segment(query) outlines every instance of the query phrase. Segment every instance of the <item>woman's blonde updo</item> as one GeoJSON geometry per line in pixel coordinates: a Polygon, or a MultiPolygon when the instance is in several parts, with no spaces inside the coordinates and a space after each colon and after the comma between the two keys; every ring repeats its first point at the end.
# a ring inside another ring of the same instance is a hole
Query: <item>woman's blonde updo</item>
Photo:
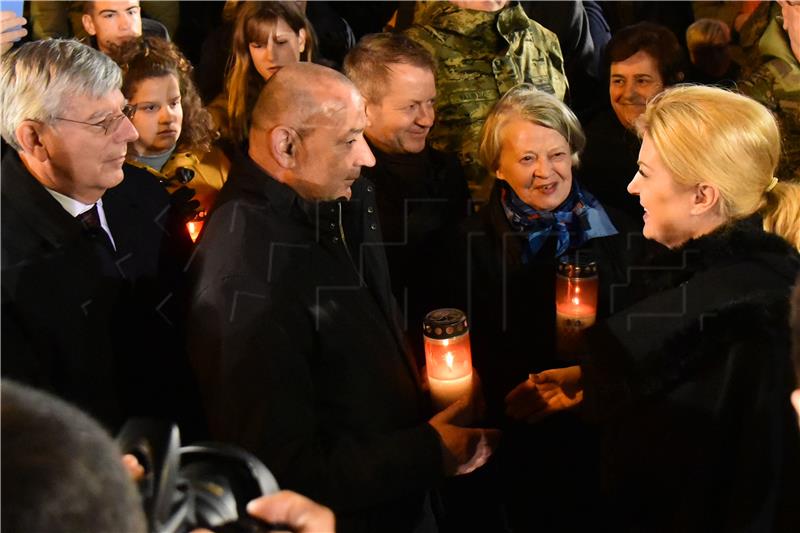
{"type": "Polygon", "coordinates": [[[772,182],[781,154],[780,132],[774,116],[763,106],[750,98],[719,88],[703,86],[681,85],[668,89],[654,97],[637,123],[638,134],[649,136],[664,164],[676,181],[685,186],[707,183],[715,185],[721,191],[720,214],[727,220],[741,219],[760,211],[763,217],[765,230],[777,233],[800,249],[800,185],[786,182],[772,182]]]}

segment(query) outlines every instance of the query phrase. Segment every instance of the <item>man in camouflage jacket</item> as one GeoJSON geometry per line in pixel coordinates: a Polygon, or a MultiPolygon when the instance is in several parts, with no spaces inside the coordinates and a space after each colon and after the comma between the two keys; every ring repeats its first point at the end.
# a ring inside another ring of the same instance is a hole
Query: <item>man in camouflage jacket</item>
{"type": "MultiPolygon", "coordinates": [[[[771,18],[758,43],[759,65],[751,74],[739,82],[738,87],[741,92],[757,100],[774,112],[780,123],[782,137],[783,151],[777,175],[778,179],[788,179],[800,182],[800,64],[791,46],[792,31],[786,32],[781,28],[781,24],[777,18],[771,18]]],[[[789,9],[800,9],[800,6],[790,6],[789,9]]],[[[784,16],[784,20],[788,21],[788,17],[784,16]]],[[[788,24],[783,26],[788,29],[788,24]]]]}
{"type": "Polygon", "coordinates": [[[429,136],[430,145],[439,150],[458,154],[468,180],[473,200],[483,204],[488,198],[493,179],[477,160],[479,133],[487,115],[496,101],[513,86],[526,82],[563,100],[569,89],[561,49],[556,35],[528,17],[518,3],[506,4],[498,10],[488,11],[461,8],[449,2],[417,2],[413,25],[405,31],[409,37],[426,47],[438,61],[436,114],[438,119],[429,136]]]}

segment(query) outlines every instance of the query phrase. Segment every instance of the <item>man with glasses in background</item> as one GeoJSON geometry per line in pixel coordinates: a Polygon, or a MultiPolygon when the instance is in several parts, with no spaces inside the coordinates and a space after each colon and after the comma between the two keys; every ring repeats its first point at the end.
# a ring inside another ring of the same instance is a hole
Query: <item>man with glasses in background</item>
{"type": "Polygon", "coordinates": [[[183,422],[191,401],[182,368],[171,305],[177,298],[171,293],[189,249],[188,235],[173,218],[167,194],[152,175],[124,164],[128,143],[137,139],[137,132],[129,120],[130,109],[120,91],[121,71],[109,57],[76,41],[52,40],[31,42],[4,56],[0,70],[0,130],[10,149],[2,161],[2,374],[47,390],[84,408],[114,432],[129,415],[157,415],[183,422]]]}

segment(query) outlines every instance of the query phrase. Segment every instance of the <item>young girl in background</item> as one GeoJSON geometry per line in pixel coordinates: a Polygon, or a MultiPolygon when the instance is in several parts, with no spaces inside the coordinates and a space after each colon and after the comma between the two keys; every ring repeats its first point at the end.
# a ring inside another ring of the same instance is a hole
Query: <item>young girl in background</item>
{"type": "Polygon", "coordinates": [[[200,204],[200,212],[208,210],[226,179],[230,164],[223,152],[212,144],[217,135],[211,115],[203,108],[191,76],[192,66],[174,44],[155,37],[144,37],[123,47],[116,59],[124,73],[122,92],[135,109],[132,121],[140,137],[128,146],[128,163],[145,168],[157,176],[171,193],[185,185],[195,190],[195,198],[200,204]]]}

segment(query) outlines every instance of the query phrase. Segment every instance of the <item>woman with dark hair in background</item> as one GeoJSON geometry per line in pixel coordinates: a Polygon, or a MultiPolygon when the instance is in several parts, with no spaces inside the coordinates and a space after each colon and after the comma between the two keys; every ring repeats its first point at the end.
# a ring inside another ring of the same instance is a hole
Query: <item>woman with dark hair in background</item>
{"type": "Polygon", "coordinates": [[[586,127],[587,145],[578,175],[604,205],[620,209],[636,220],[641,220],[641,210],[636,199],[627,193],[626,186],[637,167],[637,156],[640,145],[634,126],[635,121],[644,111],[647,101],[666,88],[683,80],[685,60],[683,51],[676,37],[668,28],[648,22],[642,22],[622,29],[613,35],[606,48],[606,56],[609,79],[610,107],[600,112],[586,127]]]}
{"type": "Polygon", "coordinates": [[[223,137],[239,144],[248,137],[249,115],[262,88],[268,79],[284,65],[299,61],[310,61],[314,52],[315,39],[313,29],[298,3],[292,2],[255,1],[242,3],[237,8],[227,78],[226,90],[210,104],[209,109],[223,137]]]}

